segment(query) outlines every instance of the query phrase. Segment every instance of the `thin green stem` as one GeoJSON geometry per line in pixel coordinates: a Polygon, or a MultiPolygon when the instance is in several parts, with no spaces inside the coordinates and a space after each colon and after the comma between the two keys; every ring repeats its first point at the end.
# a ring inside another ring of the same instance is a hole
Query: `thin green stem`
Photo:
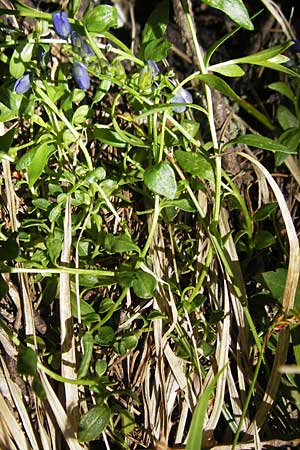
{"type": "Polygon", "coordinates": [[[84,385],[89,386],[93,385],[97,385],[100,383],[96,380],[82,379],[74,379],[66,378],[58,374],[57,374],[45,366],[40,362],[38,362],[37,365],[38,369],[39,369],[44,372],[48,375],[53,379],[60,382],[65,383],[77,385],[84,385]]]}
{"type": "Polygon", "coordinates": [[[259,357],[257,363],[250,386],[248,392],[243,409],[242,414],[240,418],[237,430],[235,434],[232,446],[232,450],[235,450],[237,444],[244,420],[246,416],[251,398],[253,394],[258,375],[263,359],[264,354],[263,353],[262,349],[260,349],[259,357]]]}
{"type": "Polygon", "coordinates": [[[55,274],[61,274],[63,273],[73,275],[94,275],[108,277],[116,277],[116,272],[112,271],[108,271],[97,269],[85,269],[64,267],[54,268],[36,268],[16,267],[2,266],[0,268],[0,273],[21,273],[42,274],[46,275],[55,274]]]}

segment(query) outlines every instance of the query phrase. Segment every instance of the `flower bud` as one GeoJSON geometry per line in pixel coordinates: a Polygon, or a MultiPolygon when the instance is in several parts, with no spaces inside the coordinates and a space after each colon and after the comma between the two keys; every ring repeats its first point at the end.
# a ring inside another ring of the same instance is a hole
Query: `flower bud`
{"type": "MultiPolygon", "coordinates": [[[[190,92],[183,88],[182,88],[171,98],[170,103],[193,103],[193,98],[190,92]]],[[[173,111],[177,113],[181,113],[185,111],[187,107],[183,106],[177,106],[173,108],[173,111]]]]}
{"type": "Polygon", "coordinates": [[[91,48],[85,41],[80,34],[75,31],[72,31],[71,35],[71,39],[73,50],[82,56],[93,56],[94,54],[93,50],[91,48]]]}
{"type": "Polygon", "coordinates": [[[90,80],[86,67],[82,63],[75,61],[72,67],[72,74],[75,81],[77,85],[80,89],[87,90],[90,86],[90,80]]]}
{"type": "Polygon", "coordinates": [[[52,18],[53,24],[55,31],[60,38],[66,39],[69,37],[72,31],[71,25],[68,19],[67,14],[63,11],[59,12],[57,12],[53,13],[52,18]]]}
{"type": "Polygon", "coordinates": [[[30,88],[31,86],[30,74],[25,74],[25,75],[17,79],[14,85],[14,91],[18,94],[23,94],[27,92],[30,88]]]}

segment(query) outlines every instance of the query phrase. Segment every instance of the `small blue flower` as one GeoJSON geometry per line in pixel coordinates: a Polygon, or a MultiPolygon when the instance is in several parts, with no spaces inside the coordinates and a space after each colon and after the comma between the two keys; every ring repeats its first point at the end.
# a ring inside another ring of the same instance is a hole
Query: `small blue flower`
{"type": "Polygon", "coordinates": [[[91,48],[85,41],[80,34],[75,31],[72,31],[71,36],[71,40],[73,48],[74,51],[82,55],[83,56],[93,56],[94,54],[93,50],[91,48]]]}
{"type": "Polygon", "coordinates": [[[157,64],[153,60],[149,59],[148,61],[147,59],[147,63],[150,67],[153,78],[154,77],[160,73],[160,70],[157,64]]]}
{"type": "Polygon", "coordinates": [[[31,87],[31,85],[30,74],[25,74],[25,75],[17,79],[14,85],[14,91],[18,94],[23,94],[27,92],[31,87]]]}
{"type": "Polygon", "coordinates": [[[75,81],[77,85],[80,89],[87,90],[90,86],[90,80],[86,67],[82,63],[75,61],[72,67],[72,74],[75,81]]]}
{"type": "MultiPolygon", "coordinates": [[[[170,103],[193,103],[193,98],[190,92],[183,88],[182,88],[171,98],[170,103]]],[[[180,113],[184,112],[186,109],[186,107],[184,106],[177,106],[173,108],[173,112],[180,113]]]]}
{"type": "Polygon", "coordinates": [[[71,40],[72,46],[74,51],[81,51],[82,46],[83,42],[83,39],[81,35],[76,31],[72,31],[71,34],[71,40]]]}
{"type": "Polygon", "coordinates": [[[69,37],[72,31],[71,25],[68,19],[67,14],[63,11],[59,12],[57,12],[53,13],[52,18],[53,24],[55,31],[60,38],[66,39],[69,37]]]}

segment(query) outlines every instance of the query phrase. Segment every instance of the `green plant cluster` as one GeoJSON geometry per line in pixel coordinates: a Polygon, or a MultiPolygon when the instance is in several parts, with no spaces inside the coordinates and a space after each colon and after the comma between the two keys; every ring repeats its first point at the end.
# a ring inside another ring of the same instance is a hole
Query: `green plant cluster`
{"type": "MultiPolygon", "coordinates": [[[[228,150],[246,158],[245,147],[274,153],[277,166],[299,152],[299,72],[287,66],[287,52],[294,42],[288,41],[256,53],[215,64],[211,63],[216,51],[243,28],[252,31],[256,18],[250,18],[242,1],[234,0],[235,9],[228,9],[225,2],[205,1],[209,6],[220,9],[235,22],[235,28],[203,54],[196,37],[187,2],[182,5],[198,59],[198,69],[179,82],[167,59],[172,45],[166,37],[169,15],[169,1],[161,1],[149,18],[142,33],[139,52],[135,54],[112,33],[118,22],[117,9],[108,5],[89,6],[80,21],[77,17],[82,2],[75,0],[69,3],[67,13],[72,28],[93,51],[81,56],[69,38],[63,39],[54,33],[51,15],[29,7],[17,0],[13,9],[5,12],[15,18],[15,26],[3,19],[1,23],[1,57],[0,120],[4,131],[0,138],[0,157],[3,164],[12,168],[13,195],[18,196],[20,204],[15,227],[3,220],[0,230],[0,257],[2,274],[31,274],[35,295],[33,306],[47,320],[47,332],[34,337],[20,333],[17,340],[19,373],[32,379],[32,389],[43,401],[47,397],[39,373],[43,372],[58,382],[76,384],[83,387],[81,401],[88,401],[88,411],[81,415],[76,432],[79,441],[88,442],[99,438],[104,431],[118,445],[127,448],[140,422],[134,411],[142,401],[130,384],[113,373],[110,362],[116,357],[119,361],[136,351],[141,353],[158,320],[166,331],[170,328],[170,342],[175,355],[186,364],[186,378],[193,369],[204,379],[210,370],[218,341],[217,333],[226,316],[216,290],[212,293],[210,284],[228,282],[232,295],[238,299],[245,315],[253,353],[244,357],[252,359],[255,347],[259,354],[253,377],[249,382],[248,406],[260,370],[270,374],[272,363],[263,357],[276,351],[277,335],[269,332],[276,327],[263,309],[263,318],[258,324],[249,307],[244,281],[256,262],[272,256],[273,248],[285,255],[278,265],[265,264],[259,275],[253,270],[256,285],[253,300],[271,298],[276,312],[286,314],[284,324],[298,330],[296,317],[299,311],[299,293],[297,289],[292,308],[286,310],[284,288],[290,275],[285,241],[277,225],[279,195],[250,213],[246,200],[221,163],[228,150]],[[277,124],[233,90],[229,79],[244,76],[247,65],[258,66],[293,79],[292,83],[274,82],[268,86],[287,99],[286,105],[279,105],[276,112],[277,124]],[[70,301],[77,355],[77,380],[68,380],[60,375],[60,348],[57,303],[63,301],[60,294],[61,274],[70,277],[70,301]],[[234,133],[225,140],[215,127],[212,99],[212,90],[217,90],[259,123],[266,133],[234,133]],[[79,58],[91,81],[82,88],[75,83],[69,66],[79,58]],[[236,227],[225,232],[220,223],[225,207],[237,218],[236,227]],[[28,91],[19,94],[15,84],[29,73],[28,91]],[[233,244],[242,262],[237,270],[227,245],[233,244]],[[17,26],[21,19],[35,19],[30,32],[17,26]],[[69,261],[61,257],[70,230],[69,261]],[[206,249],[200,262],[199,241],[206,249]],[[165,248],[159,247],[161,233],[167,243],[165,248]],[[183,322],[190,317],[193,334],[183,322]],[[175,299],[172,307],[166,301],[175,299]]],[[[214,388],[227,370],[228,360],[204,391],[192,420],[187,449],[200,449],[202,436],[197,422],[204,423],[206,409],[214,388]]],[[[233,427],[237,442],[246,410],[241,419],[229,417],[225,403],[223,413],[233,427]]],[[[0,293],[4,298],[10,293],[6,277],[0,278],[0,293]]],[[[293,342],[295,362],[300,365],[299,343],[293,342]]],[[[12,339],[13,334],[2,319],[0,325],[12,339]]],[[[295,390],[296,378],[290,375],[289,384],[295,390]]],[[[9,188],[3,177],[2,187],[9,188]]]]}

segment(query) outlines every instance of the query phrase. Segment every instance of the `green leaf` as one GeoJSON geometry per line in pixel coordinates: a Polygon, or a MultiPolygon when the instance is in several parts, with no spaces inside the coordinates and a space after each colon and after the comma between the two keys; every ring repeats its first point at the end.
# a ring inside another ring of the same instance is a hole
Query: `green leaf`
{"type": "Polygon", "coordinates": [[[264,230],[259,230],[255,235],[253,241],[254,245],[257,250],[261,250],[265,248],[269,247],[274,244],[275,244],[276,241],[273,235],[268,231],[264,230]]]}
{"type": "Polygon", "coordinates": [[[100,304],[99,311],[100,315],[101,314],[105,313],[115,308],[115,302],[110,298],[106,298],[102,299],[102,300],[100,304]]]}
{"type": "Polygon", "coordinates": [[[249,30],[253,30],[254,27],[251,21],[247,10],[242,0],[202,0],[211,7],[215,8],[220,10],[230,17],[231,19],[242,27],[249,30]]]}
{"type": "Polygon", "coordinates": [[[115,283],[116,282],[114,277],[105,276],[91,275],[80,275],[80,277],[79,282],[81,286],[90,287],[90,288],[99,286],[108,286],[115,283]]]}
{"type": "Polygon", "coordinates": [[[107,364],[105,360],[100,360],[100,359],[96,361],[95,368],[96,373],[99,378],[101,378],[105,373],[107,369],[107,364]]]}
{"type": "Polygon", "coordinates": [[[227,142],[223,147],[223,149],[227,148],[234,144],[245,144],[253,147],[267,150],[275,152],[280,152],[290,154],[296,152],[285,146],[269,138],[260,135],[252,134],[244,135],[227,142]]]}
{"type": "Polygon", "coordinates": [[[18,244],[17,237],[16,233],[13,233],[8,239],[4,240],[0,240],[0,261],[11,261],[17,258],[19,254],[20,249],[18,244]]]}
{"type": "Polygon", "coordinates": [[[81,106],[77,108],[73,115],[72,120],[72,124],[80,124],[84,122],[87,118],[87,117],[89,110],[89,106],[87,105],[81,105],[81,106]]]}
{"type": "Polygon", "coordinates": [[[30,376],[35,376],[37,372],[37,356],[35,352],[32,348],[28,347],[24,347],[26,348],[21,348],[19,354],[18,353],[17,366],[17,370],[21,375],[30,376]]]}
{"type": "Polygon", "coordinates": [[[233,62],[238,63],[261,64],[267,63],[271,60],[279,55],[288,49],[292,44],[289,42],[284,44],[280,44],[275,46],[244,57],[234,59],[233,62]]]}
{"type": "Polygon", "coordinates": [[[8,87],[1,86],[0,89],[0,122],[5,122],[10,121],[18,117],[22,99],[22,96],[7,88],[8,87]]]}
{"type": "MultiPolygon", "coordinates": [[[[277,300],[282,303],[284,292],[286,281],[287,273],[287,269],[283,268],[279,268],[275,271],[271,271],[262,273],[262,277],[266,286],[270,292],[273,298],[277,300]]],[[[296,290],[295,304],[294,307],[299,309],[300,305],[300,286],[298,282],[297,292],[296,290]]]]}
{"type": "Polygon", "coordinates": [[[46,392],[39,378],[38,374],[35,374],[31,385],[33,390],[38,397],[42,400],[46,400],[47,396],[46,392]]]}
{"type": "Polygon", "coordinates": [[[101,346],[108,346],[114,342],[115,338],[115,333],[112,327],[108,326],[103,326],[99,328],[97,333],[95,337],[95,343],[101,346]]]}
{"type": "MultiPolygon", "coordinates": [[[[294,153],[298,153],[298,150],[300,142],[300,128],[296,127],[298,128],[290,128],[282,133],[279,139],[279,142],[283,145],[290,149],[290,151],[294,153]]],[[[275,159],[276,165],[279,165],[283,163],[287,156],[287,154],[285,153],[277,152],[275,155],[275,159]]]]}
{"type": "Polygon", "coordinates": [[[16,128],[14,127],[1,136],[0,137],[0,151],[6,154],[7,154],[11,146],[14,136],[16,132],[16,128]]]}
{"type": "Polygon", "coordinates": [[[112,6],[108,5],[99,5],[94,8],[86,13],[84,17],[84,24],[89,32],[101,33],[110,29],[117,27],[118,21],[118,14],[116,8],[112,6]]]}
{"type": "Polygon", "coordinates": [[[155,290],[157,286],[157,282],[155,278],[150,274],[139,269],[136,273],[135,278],[132,284],[133,289],[135,294],[139,297],[145,299],[152,298],[155,290]]]}
{"type": "Polygon", "coordinates": [[[153,11],[149,17],[144,28],[142,35],[142,45],[151,41],[161,38],[165,33],[168,25],[169,19],[169,0],[164,0],[159,2],[157,6],[153,11]]]}
{"type": "Polygon", "coordinates": [[[186,450],[200,450],[202,445],[202,435],[204,426],[204,422],[207,411],[209,401],[212,394],[215,386],[219,378],[225,369],[226,365],[213,379],[209,385],[205,389],[201,395],[193,414],[191,423],[188,435],[186,450]]]}
{"type": "Polygon", "coordinates": [[[199,153],[193,152],[188,152],[181,150],[177,150],[175,153],[175,157],[179,164],[184,170],[192,175],[209,180],[214,182],[214,172],[210,162],[206,157],[199,153]]]}
{"type": "MultiPolygon", "coordinates": [[[[80,300],[80,309],[81,317],[83,318],[88,315],[91,314],[95,314],[95,310],[94,309],[90,304],[83,300],[80,300]]],[[[74,295],[72,295],[71,306],[72,304],[72,316],[78,319],[77,303],[76,296],[74,295]]]]}
{"type": "Polygon", "coordinates": [[[92,333],[88,332],[87,332],[83,335],[82,339],[83,349],[84,353],[77,376],[78,379],[83,378],[85,377],[89,370],[89,368],[92,356],[93,350],[94,339],[92,333]]]}
{"type": "Polygon", "coordinates": [[[244,75],[245,73],[244,71],[239,65],[235,64],[231,64],[229,65],[221,65],[217,67],[213,67],[211,70],[215,72],[219,73],[225,76],[232,77],[239,77],[244,75]]]}
{"type": "Polygon", "coordinates": [[[134,335],[130,335],[120,338],[122,339],[114,344],[114,348],[117,353],[121,355],[125,355],[128,351],[132,350],[137,347],[138,342],[138,338],[134,335]]]}
{"type": "Polygon", "coordinates": [[[290,128],[295,128],[299,127],[299,121],[297,117],[290,111],[290,109],[283,105],[279,105],[277,109],[277,114],[276,112],[277,119],[281,127],[285,130],[289,129],[290,128]]]}
{"type": "Polygon", "coordinates": [[[25,72],[27,64],[31,59],[34,46],[34,44],[30,43],[23,43],[17,47],[14,51],[10,60],[9,69],[11,75],[15,78],[17,78],[22,77],[25,72]]]}
{"type": "Polygon", "coordinates": [[[117,236],[108,233],[105,238],[104,243],[104,248],[111,253],[122,253],[134,251],[140,253],[140,250],[138,246],[132,241],[131,237],[126,234],[124,234],[117,236]]]}
{"type": "Polygon", "coordinates": [[[78,438],[80,442],[87,442],[95,440],[105,429],[109,422],[111,414],[110,408],[107,405],[103,404],[94,407],[83,416],[80,421],[78,428],[78,438]]]}
{"type": "Polygon", "coordinates": [[[31,161],[27,168],[28,178],[28,183],[29,187],[33,187],[33,186],[43,172],[46,165],[51,154],[54,153],[55,149],[54,145],[49,145],[48,143],[44,143],[35,148],[32,156],[31,161]]]}
{"type": "Polygon", "coordinates": [[[95,126],[94,131],[94,138],[108,145],[109,145],[120,148],[124,148],[126,147],[126,143],[119,135],[116,131],[111,130],[107,128],[103,128],[99,126],[95,126]]]}
{"type": "Polygon", "coordinates": [[[186,198],[179,198],[181,199],[168,200],[164,200],[161,205],[162,208],[167,208],[171,207],[182,210],[188,212],[194,212],[197,210],[196,209],[193,203],[192,203],[190,199],[186,198]]]}
{"type": "Polygon", "coordinates": [[[153,167],[146,170],[144,174],[144,181],[149,190],[155,193],[166,197],[170,199],[174,199],[177,190],[177,186],[175,174],[173,168],[166,162],[162,162],[157,165],[153,167]]]}
{"type": "Polygon", "coordinates": [[[144,59],[146,60],[151,59],[156,62],[158,62],[165,58],[167,58],[169,50],[172,46],[172,44],[166,39],[162,37],[163,38],[156,39],[146,43],[144,50],[144,59]]]}
{"type": "Polygon", "coordinates": [[[289,85],[283,82],[275,82],[268,85],[268,88],[280,93],[282,95],[286,97],[292,101],[293,103],[295,100],[295,96],[291,89],[289,85]]]}
{"type": "Polygon", "coordinates": [[[264,205],[256,211],[252,217],[252,221],[257,222],[255,221],[260,221],[264,220],[271,215],[273,211],[277,208],[278,204],[277,202],[273,202],[264,205]]]}

